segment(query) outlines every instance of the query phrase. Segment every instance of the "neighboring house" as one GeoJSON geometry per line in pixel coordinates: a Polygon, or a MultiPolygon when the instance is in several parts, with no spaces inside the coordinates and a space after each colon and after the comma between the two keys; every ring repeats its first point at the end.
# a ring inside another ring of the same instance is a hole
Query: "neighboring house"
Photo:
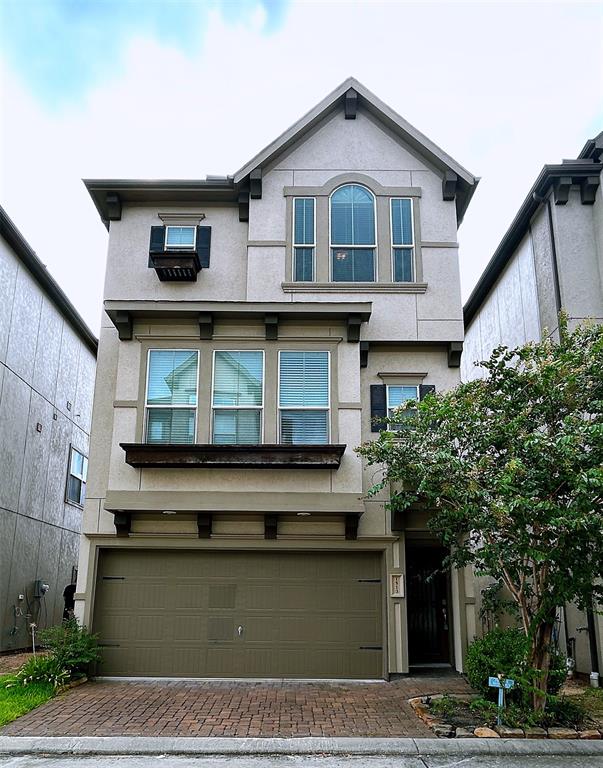
{"type": "Polygon", "coordinates": [[[464,647],[475,631],[472,585],[458,572],[426,580],[445,555],[427,531],[427,515],[416,511],[390,518],[382,497],[365,498],[374,480],[353,449],[379,432],[371,419],[381,419],[407,399],[457,385],[463,336],[457,232],[478,180],[356,81],[349,79],[233,176],[194,181],[85,181],[110,237],[92,433],[90,475],[84,517],[76,611],[101,637],[104,659],[100,674],[205,677],[384,678],[418,665],[450,664],[462,669],[464,647]]]}
{"type": "Polygon", "coordinates": [[[22,648],[31,644],[29,625],[33,622],[40,628],[61,622],[63,616],[65,588],[75,582],[83,506],[85,495],[88,448],[94,386],[97,340],[3,209],[0,208],[0,623],[0,651],[22,648]]]}
{"type": "MultiPolygon", "coordinates": [[[[502,344],[512,347],[547,336],[558,338],[558,314],[562,308],[568,314],[571,328],[588,318],[603,323],[603,196],[600,189],[603,170],[603,132],[587,143],[576,160],[564,160],[560,165],[545,165],[464,307],[465,343],[461,366],[462,379],[466,381],[485,374],[472,363],[488,358],[494,347],[502,344]]],[[[575,638],[578,671],[591,671],[595,658],[603,671],[603,617],[582,614],[573,606],[566,606],[561,629],[561,643],[565,642],[564,636],[575,638]]]]}

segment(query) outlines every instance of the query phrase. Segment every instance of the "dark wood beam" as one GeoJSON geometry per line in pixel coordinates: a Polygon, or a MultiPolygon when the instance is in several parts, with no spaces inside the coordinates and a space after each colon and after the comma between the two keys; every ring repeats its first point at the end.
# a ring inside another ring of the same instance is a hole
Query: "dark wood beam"
{"type": "Polygon", "coordinates": [[[600,183],[600,177],[593,175],[585,178],[580,181],[580,186],[581,204],[590,205],[594,204],[596,196],[596,193],[600,183]]]}
{"type": "Polygon", "coordinates": [[[442,183],[442,192],[444,201],[451,201],[455,200],[456,196],[458,180],[457,174],[447,170],[444,175],[442,183]]]}
{"type": "Polygon", "coordinates": [[[212,513],[204,512],[202,513],[197,513],[197,521],[198,537],[201,538],[207,539],[211,538],[213,517],[212,513]]]}
{"type": "Polygon", "coordinates": [[[365,369],[368,365],[368,358],[370,345],[368,341],[360,341],[360,367],[365,369]]]}
{"type": "Polygon", "coordinates": [[[114,514],[114,523],[116,531],[118,537],[126,537],[129,535],[131,528],[131,513],[121,511],[114,514]]]}
{"type": "Polygon", "coordinates": [[[348,120],[352,119],[356,119],[357,110],[358,106],[358,94],[355,89],[351,88],[345,93],[345,119],[348,120]]]}
{"type": "Polygon", "coordinates": [[[345,519],[345,540],[356,540],[357,538],[359,518],[357,514],[346,514],[345,519]]]}
{"type": "Polygon", "coordinates": [[[268,315],[265,315],[264,321],[265,323],[265,340],[278,340],[278,326],[279,318],[277,314],[272,314],[268,315]]]}
{"type": "Polygon", "coordinates": [[[456,368],[460,367],[461,358],[463,347],[463,342],[449,342],[448,347],[448,367],[456,368]]]}
{"type": "Polygon", "coordinates": [[[264,514],[264,538],[273,540],[277,539],[278,519],[278,514],[264,514]]]}
{"type": "Polygon", "coordinates": [[[262,199],[262,168],[257,168],[250,172],[249,180],[250,186],[250,195],[251,199],[262,199]]]}
{"type": "Polygon", "coordinates": [[[559,178],[553,185],[554,200],[556,205],[563,205],[567,204],[572,183],[572,176],[565,176],[559,178]]]}
{"type": "Polygon", "coordinates": [[[214,324],[213,323],[213,315],[210,313],[201,313],[198,319],[199,323],[200,335],[200,339],[205,340],[211,340],[213,337],[214,324]]]}

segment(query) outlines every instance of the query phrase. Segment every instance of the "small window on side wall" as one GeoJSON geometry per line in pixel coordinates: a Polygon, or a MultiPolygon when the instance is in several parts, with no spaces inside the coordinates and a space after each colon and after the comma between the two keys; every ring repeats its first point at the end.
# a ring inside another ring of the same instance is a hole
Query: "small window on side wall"
{"type": "MultiPolygon", "coordinates": [[[[390,418],[401,415],[402,419],[410,417],[416,413],[415,409],[406,409],[405,406],[408,401],[417,401],[419,398],[419,388],[416,386],[411,386],[387,385],[387,416],[390,418]]],[[[389,423],[388,429],[396,431],[404,428],[403,422],[389,423]]]]}
{"type": "Polygon", "coordinates": [[[170,225],[165,227],[165,246],[166,250],[172,249],[183,250],[194,250],[196,246],[196,226],[176,226],[170,225]]]}
{"type": "Polygon", "coordinates": [[[393,276],[393,282],[415,282],[414,249],[413,204],[411,198],[394,198],[390,200],[393,276]]]}
{"type": "Polygon", "coordinates": [[[293,202],[294,206],[293,239],[293,276],[295,281],[314,282],[315,240],[315,198],[295,198],[293,202]]]}
{"type": "Polygon", "coordinates": [[[73,504],[83,507],[85,501],[88,461],[87,457],[72,447],[70,448],[69,467],[66,490],[66,501],[73,504]]]}

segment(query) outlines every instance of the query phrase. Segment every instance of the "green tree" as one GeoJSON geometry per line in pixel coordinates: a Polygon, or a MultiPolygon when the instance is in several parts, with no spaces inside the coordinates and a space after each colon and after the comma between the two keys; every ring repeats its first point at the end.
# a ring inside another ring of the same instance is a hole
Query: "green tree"
{"type": "Polygon", "coordinates": [[[518,610],[521,626],[528,640],[525,664],[531,678],[532,704],[537,711],[545,708],[552,635],[557,607],[575,601],[581,609],[602,601],[603,537],[603,326],[583,325],[570,334],[565,317],[560,318],[560,343],[546,340],[512,349],[499,346],[481,366],[485,378],[465,383],[448,392],[430,396],[419,403],[406,404],[411,413],[398,413],[389,429],[381,432],[378,439],[356,449],[376,469],[379,479],[370,493],[389,487],[392,509],[403,509],[418,504],[431,511],[430,528],[450,550],[449,565],[456,567],[472,566],[476,575],[489,577],[506,586],[518,610]]]}

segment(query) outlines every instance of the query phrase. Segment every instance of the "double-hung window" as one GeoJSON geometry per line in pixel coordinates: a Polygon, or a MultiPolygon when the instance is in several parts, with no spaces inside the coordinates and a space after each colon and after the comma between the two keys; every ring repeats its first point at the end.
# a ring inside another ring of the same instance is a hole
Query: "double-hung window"
{"type": "Polygon", "coordinates": [[[83,506],[85,501],[88,458],[71,446],[69,461],[69,469],[66,490],[66,501],[79,506],[83,506]]]}
{"type": "MultiPolygon", "coordinates": [[[[400,414],[403,418],[408,417],[415,413],[414,409],[402,410],[406,402],[411,401],[417,401],[419,398],[418,386],[407,386],[389,385],[386,387],[387,405],[387,414],[389,418],[395,416],[400,410],[400,414]]],[[[390,429],[395,430],[403,429],[403,424],[399,422],[390,425],[390,429]]]]}
{"type": "Polygon", "coordinates": [[[196,226],[178,226],[166,225],[165,242],[165,246],[166,250],[174,249],[175,250],[194,250],[196,245],[196,226]]]}
{"type": "Polygon", "coordinates": [[[213,419],[213,442],[217,444],[259,444],[262,440],[264,353],[260,351],[215,351],[214,356],[212,397],[213,419]]]}
{"type": "Polygon", "coordinates": [[[411,198],[391,198],[390,203],[393,276],[393,282],[411,282],[415,281],[414,255],[413,204],[411,198]]]}
{"type": "Polygon", "coordinates": [[[332,280],[336,282],[375,282],[376,229],[375,218],[375,198],[369,190],[359,185],[352,184],[339,187],[330,197],[330,226],[331,272],[332,280]]]}
{"type": "Polygon", "coordinates": [[[330,411],[329,382],[330,377],[329,366],[329,353],[325,351],[280,351],[279,356],[279,424],[280,442],[286,444],[325,444],[329,442],[329,417],[330,411]]]}
{"type": "Polygon", "coordinates": [[[146,442],[151,443],[184,443],[191,444],[195,442],[198,380],[198,350],[166,350],[149,350],[148,363],[146,401],[146,442]]]}
{"type": "Polygon", "coordinates": [[[315,198],[295,198],[293,202],[294,206],[293,241],[293,275],[295,281],[314,281],[316,240],[315,227],[315,198]]]}

